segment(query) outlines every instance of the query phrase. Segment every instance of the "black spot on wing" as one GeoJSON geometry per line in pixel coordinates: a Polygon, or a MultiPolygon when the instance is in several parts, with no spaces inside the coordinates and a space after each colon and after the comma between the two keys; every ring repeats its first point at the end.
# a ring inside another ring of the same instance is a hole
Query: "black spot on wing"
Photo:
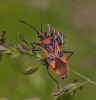
{"type": "Polygon", "coordinates": [[[63,52],[61,50],[59,53],[58,51],[58,55],[60,58],[63,57],[63,52]]]}
{"type": "Polygon", "coordinates": [[[51,56],[46,59],[50,62],[53,62],[54,61],[54,57],[52,56],[51,56]]]}
{"type": "Polygon", "coordinates": [[[52,39],[54,38],[50,39],[50,45],[53,46],[55,52],[55,44],[56,46],[54,39],[52,39]]]}
{"type": "Polygon", "coordinates": [[[53,53],[50,48],[49,45],[49,43],[48,45],[45,41],[43,44],[42,42],[42,46],[48,53],[52,53],[53,55],[53,53]]]}

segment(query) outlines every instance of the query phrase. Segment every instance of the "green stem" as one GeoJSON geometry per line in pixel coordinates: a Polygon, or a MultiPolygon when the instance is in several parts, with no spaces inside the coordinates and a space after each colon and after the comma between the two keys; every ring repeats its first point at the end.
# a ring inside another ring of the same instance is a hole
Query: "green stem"
{"type": "Polygon", "coordinates": [[[88,80],[83,83],[81,84],[84,85],[90,81],[88,80]]]}
{"type": "Polygon", "coordinates": [[[78,75],[87,80],[86,84],[88,82],[92,83],[96,85],[96,82],[93,81],[86,77],[75,71],[71,69],[68,69],[78,75]]]}

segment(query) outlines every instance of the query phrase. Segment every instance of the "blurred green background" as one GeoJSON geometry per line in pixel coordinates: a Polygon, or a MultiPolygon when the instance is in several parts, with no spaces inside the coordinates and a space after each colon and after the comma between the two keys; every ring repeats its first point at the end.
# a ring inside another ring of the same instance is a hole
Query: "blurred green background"
{"type": "MultiPolygon", "coordinates": [[[[39,40],[35,31],[31,28],[19,22],[19,20],[22,20],[27,22],[34,26],[39,32],[40,29],[40,23],[44,9],[45,5],[47,9],[43,24],[43,30],[47,32],[47,24],[49,24],[55,28],[57,32],[59,31],[63,33],[66,38],[65,37],[65,42],[64,49],[67,50],[72,50],[75,54],[70,58],[68,62],[70,68],[78,72],[96,82],[96,0],[0,0],[0,30],[1,34],[2,32],[5,28],[7,32],[6,36],[7,40],[7,42],[12,44],[13,45],[21,44],[21,42],[18,36],[18,33],[24,37],[28,42],[35,41],[39,42],[39,40]]],[[[22,75],[22,71],[31,66],[39,65],[36,59],[29,56],[24,55],[17,58],[12,59],[5,56],[4,55],[0,63],[0,100],[56,100],[54,99],[56,98],[51,96],[52,93],[57,87],[56,83],[47,75],[46,70],[44,66],[40,66],[39,70],[33,74],[29,76],[26,76],[22,75]]],[[[89,83],[85,85],[82,91],[77,91],[75,96],[75,100],[96,100],[96,85],[89,83]]],[[[67,83],[71,82],[75,79],[77,79],[81,82],[85,82],[86,80],[77,75],[70,71],[69,72],[68,79],[65,81],[59,78],[50,70],[50,72],[55,78],[59,82],[60,86],[62,86],[67,83]]]]}

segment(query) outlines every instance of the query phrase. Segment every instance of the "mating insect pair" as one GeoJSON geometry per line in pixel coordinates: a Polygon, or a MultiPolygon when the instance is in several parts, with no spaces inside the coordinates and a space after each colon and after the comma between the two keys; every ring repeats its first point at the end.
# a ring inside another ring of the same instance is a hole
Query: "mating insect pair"
{"type": "Polygon", "coordinates": [[[59,90],[59,85],[57,80],[50,74],[48,68],[49,70],[49,65],[55,73],[56,74],[61,78],[64,79],[66,79],[68,74],[68,63],[67,61],[69,58],[73,53],[72,51],[63,50],[64,41],[64,37],[59,31],[58,34],[56,32],[54,28],[53,28],[49,25],[48,24],[49,33],[50,33],[48,36],[47,32],[43,32],[42,29],[42,24],[46,10],[45,10],[42,17],[41,24],[41,31],[39,32],[31,25],[23,21],[19,21],[21,22],[25,24],[26,24],[31,27],[37,32],[38,36],[39,39],[40,37],[40,43],[34,42],[31,43],[32,47],[33,45],[32,51],[34,54],[35,55],[37,54],[34,52],[42,50],[45,56],[46,57],[42,60],[44,60],[46,64],[46,70],[47,72],[53,80],[57,83],[58,88],[59,90]],[[64,54],[65,53],[70,53],[70,54],[67,59],[64,54]],[[39,45],[41,47],[39,48],[35,48],[34,44],[35,45],[39,45]]]}

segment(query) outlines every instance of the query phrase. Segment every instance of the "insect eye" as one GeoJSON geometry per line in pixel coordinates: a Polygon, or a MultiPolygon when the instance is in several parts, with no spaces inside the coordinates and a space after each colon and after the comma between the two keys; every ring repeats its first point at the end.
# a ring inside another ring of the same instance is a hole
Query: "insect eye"
{"type": "Polygon", "coordinates": [[[39,34],[38,37],[41,38],[42,38],[42,35],[39,34]]]}

